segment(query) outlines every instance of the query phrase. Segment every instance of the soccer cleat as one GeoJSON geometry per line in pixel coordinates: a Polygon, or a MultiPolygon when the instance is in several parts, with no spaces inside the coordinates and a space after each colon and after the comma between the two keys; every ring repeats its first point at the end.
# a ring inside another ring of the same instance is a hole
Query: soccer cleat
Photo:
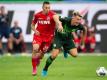
{"type": "Polygon", "coordinates": [[[68,53],[64,52],[63,55],[64,53],[64,58],[67,58],[68,57],[68,53]]]}
{"type": "Polygon", "coordinates": [[[32,73],[32,74],[34,77],[37,73],[37,68],[33,68],[32,73]]]}
{"type": "Polygon", "coordinates": [[[45,76],[43,77],[47,76],[47,71],[45,70],[42,71],[42,76],[45,76]]]}

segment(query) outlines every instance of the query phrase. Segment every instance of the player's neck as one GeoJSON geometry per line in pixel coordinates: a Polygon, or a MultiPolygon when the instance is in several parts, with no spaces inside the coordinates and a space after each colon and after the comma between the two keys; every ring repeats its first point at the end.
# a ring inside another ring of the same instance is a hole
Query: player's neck
{"type": "Polygon", "coordinates": [[[49,14],[43,11],[41,12],[45,15],[46,15],[49,14]]]}

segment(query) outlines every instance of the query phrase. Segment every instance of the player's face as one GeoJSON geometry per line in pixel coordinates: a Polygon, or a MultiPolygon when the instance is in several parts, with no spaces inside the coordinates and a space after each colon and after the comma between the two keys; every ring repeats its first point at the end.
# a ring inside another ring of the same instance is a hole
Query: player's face
{"type": "Polygon", "coordinates": [[[43,7],[43,11],[46,15],[50,10],[50,4],[44,4],[43,7]]]}
{"type": "Polygon", "coordinates": [[[71,22],[72,25],[78,26],[81,22],[81,17],[79,16],[74,16],[71,22]]]}

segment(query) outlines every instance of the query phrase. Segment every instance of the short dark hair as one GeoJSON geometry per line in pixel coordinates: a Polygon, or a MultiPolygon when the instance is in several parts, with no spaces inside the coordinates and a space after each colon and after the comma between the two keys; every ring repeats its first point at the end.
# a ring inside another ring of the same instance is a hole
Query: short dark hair
{"type": "Polygon", "coordinates": [[[43,3],[43,7],[45,4],[50,4],[50,2],[46,1],[44,1],[43,3]]]}

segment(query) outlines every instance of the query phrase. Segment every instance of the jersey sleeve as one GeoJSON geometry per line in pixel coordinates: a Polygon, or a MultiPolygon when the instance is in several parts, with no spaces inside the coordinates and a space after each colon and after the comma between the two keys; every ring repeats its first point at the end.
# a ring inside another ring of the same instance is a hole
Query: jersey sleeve
{"type": "Polygon", "coordinates": [[[67,21],[66,17],[62,18],[61,17],[60,15],[59,20],[63,23],[67,22],[67,21]]]}
{"type": "Polygon", "coordinates": [[[22,29],[20,27],[19,30],[20,28],[20,33],[22,33],[22,29]]]}
{"type": "Polygon", "coordinates": [[[32,24],[36,24],[37,22],[37,15],[34,15],[33,17],[32,24]]]}

